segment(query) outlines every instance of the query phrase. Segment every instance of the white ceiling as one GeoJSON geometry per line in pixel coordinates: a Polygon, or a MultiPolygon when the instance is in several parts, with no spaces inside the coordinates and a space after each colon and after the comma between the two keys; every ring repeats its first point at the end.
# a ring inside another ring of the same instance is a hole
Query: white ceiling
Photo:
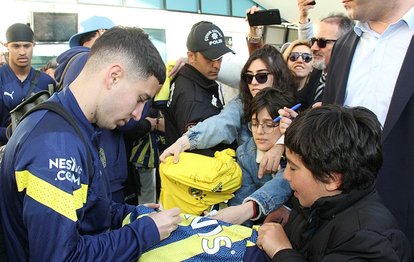
{"type": "MultiPolygon", "coordinates": [[[[299,14],[297,4],[297,0],[255,0],[255,2],[267,9],[271,9],[275,8],[280,9],[281,17],[286,20],[293,23],[297,23],[299,18],[299,14]]],[[[318,21],[322,18],[333,12],[337,13],[338,12],[346,12],[342,5],[342,1],[338,0],[316,0],[316,4],[314,9],[310,11],[310,18],[314,21],[318,21]]]]}

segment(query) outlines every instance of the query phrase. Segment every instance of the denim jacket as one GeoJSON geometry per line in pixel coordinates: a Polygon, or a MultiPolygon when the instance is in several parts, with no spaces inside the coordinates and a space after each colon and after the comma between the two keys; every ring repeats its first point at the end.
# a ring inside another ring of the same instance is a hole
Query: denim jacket
{"type": "Polygon", "coordinates": [[[218,115],[211,116],[190,129],[186,134],[190,142],[190,150],[210,148],[220,143],[224,143],[231,144],[236,138],[239,145],[248,140],[252,136],[246,125],[242,124],[243,114],[243,104],[240,95],[238,95],[230,101],[218,115]]]}
{"type": "Polygon", "coordinates": [[[283,205],[290,197],[292,192],[289,184],[283,177],[283,168],[274,175],[266,174],[261,180],[257,176],[259,165],[256,161],[257,149],[253,137],[250,138],[250,139],[238,148],[236,154],[238,163],[242,170],[243,176],[241,188],[235,192],[235,197],[229,201],[229,205],[238,205],[252,200],[256,202],[260,208],[260,211],[257,217],[251,220],[259,219],[262,215],[266,215],[283,205]]]}

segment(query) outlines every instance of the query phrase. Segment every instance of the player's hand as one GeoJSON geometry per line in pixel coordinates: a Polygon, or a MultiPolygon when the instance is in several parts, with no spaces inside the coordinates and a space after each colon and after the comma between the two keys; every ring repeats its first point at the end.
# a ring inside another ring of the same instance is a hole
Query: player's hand
{"type": "Polygon", "coordinates": [[[160,240],[166,239],[171,233],[172,232],[177,229],[178,225],[181,221],[180,213],[180,209],[178,208],[175,208],[167,210],[156,213],[153,213],[149,215],[154,221],[158,229],[160,237],[160,240]]]}

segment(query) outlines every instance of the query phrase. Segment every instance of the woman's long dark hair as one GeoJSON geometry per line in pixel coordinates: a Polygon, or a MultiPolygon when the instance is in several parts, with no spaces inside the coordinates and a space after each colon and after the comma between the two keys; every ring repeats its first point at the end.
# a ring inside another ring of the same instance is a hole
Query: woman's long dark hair
{"type": "Polygon", "coordinates": [[[249,90],[248,84],[245,79],[245,75],[252,62],[258,59],[262,60],[266,66],[268,70],[273,76],[274,81],[272,87],[277,88],[283,91],[290,92],[295,95],[297,88],[293,75],[289,69],[280,52],[274,47],[270,45],[264,45],[263,47],[254,51],[250,56],[241,71],[240,92],[244,108],[244,121],[248,122],[249,108],[250,103],[253,98],[249,90]]]}

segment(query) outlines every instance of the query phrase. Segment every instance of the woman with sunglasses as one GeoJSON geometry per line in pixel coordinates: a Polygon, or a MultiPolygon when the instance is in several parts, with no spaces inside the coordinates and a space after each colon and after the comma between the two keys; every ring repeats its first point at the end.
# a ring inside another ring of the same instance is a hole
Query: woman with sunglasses
{"type": "MultiPolygon", "coordinates": [[[[277,88],[285,92],[290,92],[295,93],[297,88],[293,75],[288,67],[279,51],[274,46],[266,45],[262,48],[258,49],[253,52],[245,64],[241,71],[240,94],[228,103],[226,107],[218,114],[207,119],[193,127],[173,144],[164,151],[160,157],[161,161],[170,155],[174,155],[174,162],[179,162],[179,153],[188,150],[208,148],[220,143],[226,143],[231,144],[236,138],[239,146],[249,139],[252,135],[247,126],[248,119],[244,118],[248,115],[249,109],[249,105],[252,99],[258,92],[266,87],[270,87],[277,88]]],[[[264,174],[264,170],[273,171],[277,171],[279,165],[279,161],[284,149],[283,146],[275,145],[272,149],[268,150],[262,159],[259,169],[258,177],[261,178],[264,174]]]]}
{"type": "Polygon", "coordinates": [[[303,40],[295,40],[287,47],[283,53],[284,60],[285,60],[289,68],[294,75],[297,82],[298,89],[297,90],[297,96],[302,105],[302,109],[309,107],[313,101],[313,88],[308,88],[307,84],[311,73],[313,69],[313,58],[311,48],[309,41],[303,40]]]}
{"type": "Polygon", "coordinates": [[[281,54],[276,48],[270,45],[265,45],[260,49],[255,50],[248,59],[241,72],[240,93],[243,104],[243,116],[245,117],[242,122],[246,123],[251,119],[246,119],[248,115],[250,103],[252,99],[258,92],[266,87],[270,87],[277,88],[285,92],[296,94],[297,86],[294,78],[294,74],[290,71],[281,54]]]}

